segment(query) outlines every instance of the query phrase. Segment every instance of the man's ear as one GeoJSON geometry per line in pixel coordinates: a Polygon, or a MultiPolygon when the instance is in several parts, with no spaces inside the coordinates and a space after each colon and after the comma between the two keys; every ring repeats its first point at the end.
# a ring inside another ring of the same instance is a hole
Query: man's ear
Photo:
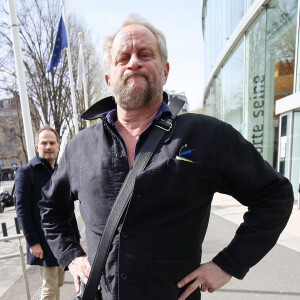
{"type": "Polygon", "coordinates": [[[105,74],[105,79],[107,86],[110,86],[110,79],[108,74],[105,74]]]}
{"type": "Polygon", "coordinates": [[[164,84],[166,84],[170,68],[169,63],[170,62],[166,62],[165,66],[164,67],[164,84]]]}

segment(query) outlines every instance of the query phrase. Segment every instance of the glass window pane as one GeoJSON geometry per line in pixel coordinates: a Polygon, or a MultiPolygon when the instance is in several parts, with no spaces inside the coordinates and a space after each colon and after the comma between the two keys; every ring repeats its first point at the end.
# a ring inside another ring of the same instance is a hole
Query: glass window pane
{"type": "Polygon", "coordinates": [[[211,110],[211,94],[209,91],[207,98],[205,100],[205,106],[204,104],[205,110],[205,114],[208,115],[212,115],[211,110]]]}
{"type": "Polygon", "coordinates": [[[227,63],[223,66],[223,85],[222,89],[223,93],[223,120],[230,124],[243,134],[243,98],[244,76],[244,42],[241,42],[234,51],[232,56],[228,59],[227,63]]]}
{"type": "Polygon", "coordinates": [[[221,75],[220,71],[217,76],[215,78],[212,84],[211,93],[211,115],[219,119],[223,118],[222,117],[221,112],[222,99],[221,80],[221,75]]]}
{"type": "Polygon", "coordinates": [[[211,41],[212,41],[211,46],[211,59],[210,63],[212,67],[220,54],[222,49],[222,11],[223,10],[219,9],[220,4],[220,0],[211,0],[211,34],[212,32],[211,41]]]}
{"type": "MultiPolygon", "coordinates": [[[[223,44],[225,44],[230,37],[232,33],[235,29],[237,25],[242,18],[244,14],[245,10],[245,1],[237,0],[223,0],[223,15],[224,13],[223,22],[223,31],[224,29],[223,38],[223,44]]],[[[220,1],[219,4],[220,6],[220,1]]]]}
{"type": "Polygon", "coordinates": [[[298,35],[298,53],[296,54],[298,57],[296,69],[297,73],[296,74],[296,82],[295,91],[298,92],[300,91],[300,30],[299,28],[298,35]]]}
{"type": "Polygon", "coordinates": [[[246,0],[246,5],[248,10],[252,4],[254,1],[255,0],[246,0]]]}
{"type": "Polygon", "coordinates": [[[211,30],[211,1],[209,0],[207,0],[205,6],[205,14],[204,19],[205,17],[204,32],[204,40],[205,62],[204,60],[205,66],[205,73],[206,79],[207,79],[210,73],[211,67],[210,60],[211,62],[211,35],[212,37],[211,30]]]}
{"type": "Polygon", "coordinates": [[[278,140],[278,128],[279,124],[278,117],[274,115],[275,101],[293,93],[294,70],[296,35],[297,13],[297,0],[277,0],[271,1],[267,7],[267,12],[266,53],[266,76],[264,120],[264,144],[263,155],[275,168],[277,164],[278,140]]]}
{"type": "Polygon", "coordinates": [[[259,153],[263,154],[264,128],[265,92],[265,55],[266,25],[266,13],[262,11],[262,13],[255,23],[250,27],[246,34],[246,66],[245,97],[245,120],[244,124],[245,128],[245,138],[252,142],[259,153]]]}
{"type": "Polygon", "coordinates": [[[205,59],[205,74],[207,79],[214,65],[216,60],[220,54],[222,49],[222,11],[223,10],[219,9],[220,4],[220,0],[206,0],[205,21],[204,40],[206,61],[205,59]]]}
{"type": "Polygon", "coordinates": [[[290,179],[293,186],[294,192],[294,198],[299,200],[298,197],[298,191],[300,183],[300,112],[295,112],[294,114],[293,127],[293,141],[292,145],[291,164],[291,177],[290,179]]]}

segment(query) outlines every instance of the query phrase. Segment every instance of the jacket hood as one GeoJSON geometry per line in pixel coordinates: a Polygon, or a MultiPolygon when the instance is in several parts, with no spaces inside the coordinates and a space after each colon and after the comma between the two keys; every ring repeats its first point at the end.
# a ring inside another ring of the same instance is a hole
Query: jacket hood
{"type": "MultiPolygon", "coordinates": [[[[110,111],[117,108],[115,101],[113,96],[109,96],[99,101],[94,104],[84,112],[81,114],[81,118],[85,119],[86,120],[94,120],[98,118],[100,118],[105,115],[110,111]]],[[[165,92],[163,92],[163,101],[165,101],[168,105],[168,94],[165,92]]]]}

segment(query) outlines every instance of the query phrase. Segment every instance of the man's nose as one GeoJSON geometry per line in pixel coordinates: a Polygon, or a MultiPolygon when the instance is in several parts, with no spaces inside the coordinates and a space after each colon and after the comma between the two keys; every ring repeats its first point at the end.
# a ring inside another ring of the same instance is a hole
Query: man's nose
{"type": "Polygon", "coordinates": [[[135,70],[139,69],[142,65],[142,63],[139,58],[136,54],[132,54],[128,63],[128,68],[134,70],[135,70]]]}

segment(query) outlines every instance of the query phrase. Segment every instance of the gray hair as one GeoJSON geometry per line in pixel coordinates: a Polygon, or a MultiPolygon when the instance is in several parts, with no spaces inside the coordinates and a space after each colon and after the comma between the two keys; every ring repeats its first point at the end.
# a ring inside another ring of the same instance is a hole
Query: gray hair
{"type": "Polygon", "coordinates": [[[161,31],[157,29],[151,24],[144,19],[136,15],[132,14],[125,19],[122,26],[118,31],[111,35],[105,37],[103,44],[104,55],[103,60],[103,64],[106,72],[110,71],[109,70],[109,65],[111,61],[111,57],[110,56],[113,42],[116,36],[121,30],[127,26],[132,25],[141,25],[145,27],[153,33],[157,40],[160,54],[163,66],[167,61],[168,59],[167,43],[164,35],[161,31]]]}

